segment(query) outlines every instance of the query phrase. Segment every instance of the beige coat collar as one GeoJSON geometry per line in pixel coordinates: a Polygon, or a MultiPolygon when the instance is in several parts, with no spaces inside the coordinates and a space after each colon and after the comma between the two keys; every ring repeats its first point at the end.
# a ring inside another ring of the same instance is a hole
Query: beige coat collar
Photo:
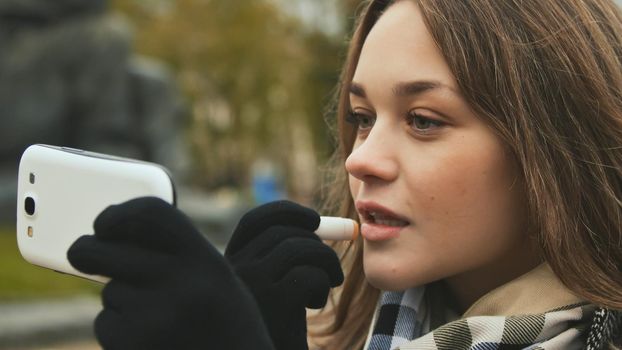
{"type": "Polygon", "coordinates": [[[555,275],[547,263],[543,263],[534,269],[503,285],[487,293],[477,301],[464,313],[463,318],[475,316],[504,316],[526,314],[539,314],[563,306],[584,301],[570,292],[555,275]]]}

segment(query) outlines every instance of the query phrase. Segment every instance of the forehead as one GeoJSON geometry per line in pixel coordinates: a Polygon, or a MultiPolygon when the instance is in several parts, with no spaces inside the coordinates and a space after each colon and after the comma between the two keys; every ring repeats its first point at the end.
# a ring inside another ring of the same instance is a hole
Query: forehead
{"type": "Polygon", "coordinates": [[[417,5],[412,1],[402,0],[389,7],[376,23],[365,40],[357,66],[353,80],[370,88],[374,85],[392,84],[403,81],[434,80],[455,89],[457,85],[449,68],[427,28],[417,5]]]}

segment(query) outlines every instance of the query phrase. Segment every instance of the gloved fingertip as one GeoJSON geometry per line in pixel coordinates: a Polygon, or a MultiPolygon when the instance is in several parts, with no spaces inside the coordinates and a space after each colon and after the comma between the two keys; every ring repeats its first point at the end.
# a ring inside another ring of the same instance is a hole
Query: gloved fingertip
{"type": "Polygon", "coordinates": [[[272,225],[293,226],[301,227],[307,229],[314,230],[319,227],[320,217],[318,213],[312,209],[288,200],[280,200],[264,204],[249,211],[241,218],[238,225],[240,229],[247,228],[252,228],[260,231],[272,225]]]}
{"type": "Polygon", "coordinates": [[[118,209],[120,205],[111,205],[107,207],[102,211],[98,215],[94,220],[93,227],[96,234],[106,231],[108,227],[112,226],[118,219],[119,215],[123,213],[123,211],[118,209]]]}
{"type": "Polygon", "coordinates": [[[85,235],[80,237],[71,245],[66,254],[68,260],[71,266],[82,273],[91,274],[97,274],[96,268],[98,259],[98,257],[102,255],[99,247],[100,243],[94,235],[85,235]]]}
{"type": "Polygon", "coordinates": [[[145,197],[138,197],[119,204],[111,205],[104,209],[95,219],[94,223],[95,235],[106,232],[107,229],[115,225],[126,218],[130,217],[134,217],[143,213],[149,213],[149,216],[156,217],[164,210],[169,210],[172,205],[160,198],[151,196],[145,197]]]}
{"type": "Polygon", "coordinates": [[[344,281],[344,275],[342,270],[340,266],[332,273],[330,281],[331,288],[333,288],[341,285],[344,281]]]}
{"type": "Polygon", "coordinates": [[[307,307],[313,309],[319,309],[324,307],[328,301],[329,289],[324,290],[326,291],[319,292],[312,296],[309,300],[306,306],[307,307]]]}
{"type": "Polygon", "coordinates": [[[91,235],[84,235],[79,237],[76,241],[74,241],[67,251],[66,255],[69,261],[71,262],[81,256],[82,252],[90,246],[95,238],[91,235]]]}

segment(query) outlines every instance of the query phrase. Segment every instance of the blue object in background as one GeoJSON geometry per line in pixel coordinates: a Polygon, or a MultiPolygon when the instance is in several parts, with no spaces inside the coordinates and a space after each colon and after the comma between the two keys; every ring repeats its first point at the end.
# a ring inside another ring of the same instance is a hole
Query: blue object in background
{"type": "Polygon", "coordinates": [[[258,158],[254,163],[252,167],[252,185],[253,196],[256,204],[259,205],[278,200],[286,198],[285,192],[283,189],[281,178],[278,174],[279,173],[274,163],[268,159],[262,158],[258,158]]]}
{"type": "Polygon", "coordinates": [[[284,192],[280,187],[278,181],[276,177],[270,174],[259,174],[254,176],[252,182],[253,194],[256,204],[262,204],[285,198],[284,192]]]}

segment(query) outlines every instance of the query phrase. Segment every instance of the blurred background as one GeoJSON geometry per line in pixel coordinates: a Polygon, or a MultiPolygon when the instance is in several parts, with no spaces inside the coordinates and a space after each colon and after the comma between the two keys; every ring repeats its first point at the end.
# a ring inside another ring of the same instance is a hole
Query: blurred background
{"type": "Polygon", "coordinates": [[[324,118],[331,115],[329,107],[359,0],[0,0],[0,240],[0,349],[98,349],[92,337],[92,319],[100,309],[98,295],[101,285],[32,266],[22,260],[16,247],[15,233],[17,172],[20,155],[29,144],[42,143],[60,145],[157,162],[171,169],[178,191],[179,205],[219,248],[223,248],[238,218],[254,205],[285,197],[314,207],[322,168],[334,147],[324,118]]]}
{"type": "Polygon", "coordinates": [[[20,155],[28,145],[42,142],[158,162],[171,170],[178,190],[179,207],[186,212],[216,246],[222,249],[241,214],[255,205],[284,197],[315,207],[323,167],[334,147],[325,119],[332,116],[330,104],[359,0],[0,0],[0,203],[0,349],[99,349],[92,335],[92,321],[100,308],[99,295],[101,285],[29,265],[19,256],[15,234],[17,172],[20,155]]]}

